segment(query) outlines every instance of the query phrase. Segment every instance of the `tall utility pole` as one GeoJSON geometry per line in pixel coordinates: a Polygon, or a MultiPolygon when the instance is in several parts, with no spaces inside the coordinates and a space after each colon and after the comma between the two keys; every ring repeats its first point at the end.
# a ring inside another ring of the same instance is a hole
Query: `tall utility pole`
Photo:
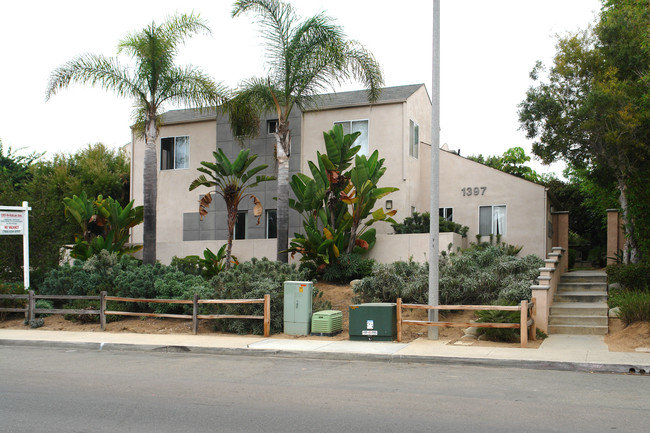
{"type": "MultiPolygon", "coordinates": [[[[439,305],[439,191],[439,164],[440,120],[440,0],[433,0],[433,25],[432,48],[432,97],[431,172],[430,195],[430,237],[429,260],[429,305],[434,306],[439,305]]],[[[438,340],[438,327],[431,325],[428,329],[428,338],[434,340],[438,340]]],[[[438,310],[429,310],[429,321],[438,322],[438,310]]]]}

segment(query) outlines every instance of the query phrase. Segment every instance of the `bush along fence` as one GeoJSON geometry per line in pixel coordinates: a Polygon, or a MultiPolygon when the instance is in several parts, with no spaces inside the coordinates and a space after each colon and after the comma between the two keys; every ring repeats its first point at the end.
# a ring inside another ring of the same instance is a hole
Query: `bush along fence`
{"type": "Polygon", "coordinates": [[[265,337],[270,336],[271,300],[270,294],[265,294],[263,299],[200,299],[196,293],[193,300],[167,299],[144,299],[107,296],[107,292],[101,292],[100,296],[37,295],[31,290],[26,294],[0,295],[0,300],[28,300],[23,308],[0,308],[0,312],[24,312],[27,320],[34,321],[36,314],[56,314],[99,315],[101,329],[106,330],[106,315],[113,315],[164,318],[191,319],[193,323],[193,334],[198,334],[198,324],[200,319],[244,319],[263,320],[265,337]],[[117,302],[187,304],[193,306],[192,314],[150,313],[142,312],[132,312],[107,310],[107,301],[117,302]],[[264,304],[263,316],[251,315],[198,314],[200,304],[264,304]],[[50,309],[36,308],[36,303],[38,299],[55,300],[76,300],[99,301],[100,309],[50,309]]]}
{"type": "Polygon", "coordinates": [[[403,304],[401,298],[398,298],[396,307],[397,335],[397,341],[401,343],[402,337],[402,326],[405,324],[424,326],[449,327],[472,327],[495,328],[520,328],[521,347],[526,349],[528,340],[535,341],[536,335],[535,314],[536,316],[535,297],[530,303],[526,300],[522,300],[520,304],[515,306],[477,305],[441,305],[435,306],[420,304],[403,304]],[[450,310],[462,310],[485,311],[493,310],[498,311],[520,311],[520,323],[470,323],[448,322],[438,322],[411,320],[406,320],[402,319],[402,309],[450,310]]]}

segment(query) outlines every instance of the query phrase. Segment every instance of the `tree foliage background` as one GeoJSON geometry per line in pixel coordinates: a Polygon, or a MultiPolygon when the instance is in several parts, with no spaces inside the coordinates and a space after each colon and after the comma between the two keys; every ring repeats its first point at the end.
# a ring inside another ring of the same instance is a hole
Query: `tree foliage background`
{"type": "Polygon", "coordinates": [[[593,192],[601,196],[593,199],[605,199],[612,193],[616,196],[625,227],[626,241],[623,259],[627,262],[635,262],[650,255],[647,233],[650,221],[648,194],[645,185],[649,175],[650,104],[650,0],[604,0],[599,19],[594,27],[559,38],[553,66],[548,71],[539,63],[530,75],[537,83],[528,90],[526,98],[520,105],[520,121],[529,138],[534,139],[533,152],[547,163],[561,159],[577,170],[596,187],[593,192]]]}
{"type": "MultiPolygon", "coordinates": [[[[0,143],[0,206],[16,206],[27,200],[31,209],[29,216],[29,229],[31,280],[37,282],[48,270],[57,266],[61,257],[61,246],[74,242],[74,233],[78,228],[65,219],[63,200],[65,196],[80,195],[83,190],[90,196],[104,195],[112,197],[124,206],[128,203],[130,170],[126,154],[121,150],[112,150],[100,143],[89,145],[73,154],[56,154],[50,159],[44,159],[43,155],[33,153],[26,155],[20,150],[4,149],[0,143]]],[[[0,236],[0,281],[9,282],[13,281],[22,282],[23,278],[22,236],[0,236]]]]}

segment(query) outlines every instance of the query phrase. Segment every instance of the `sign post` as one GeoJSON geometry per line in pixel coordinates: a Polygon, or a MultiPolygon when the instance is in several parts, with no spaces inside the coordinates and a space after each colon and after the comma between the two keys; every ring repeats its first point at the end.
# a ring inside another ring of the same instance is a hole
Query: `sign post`
{"type": "Polygon", "coordinates": [[[21,206],[0,206],[0,235],[23,235],[24,279],[24,289],[28,290],[30,285],[29,276],[29,245],[28,222],[28,212],[32,209],[28,206],[28,202],[24,201],[21,206]]]}

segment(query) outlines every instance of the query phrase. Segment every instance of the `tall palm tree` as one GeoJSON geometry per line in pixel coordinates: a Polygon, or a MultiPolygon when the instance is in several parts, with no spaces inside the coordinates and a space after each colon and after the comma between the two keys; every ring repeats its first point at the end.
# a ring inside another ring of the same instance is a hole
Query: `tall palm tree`
{"type": "MultiPolygon", "coordinates": [[[[213,152],[215,163],[203,161],[197,170],[203,173],[190,184],[189,191],[193,190],[200,186],[215,188],[216,194],[221,195],[225,202],[227,213],[227,222],[228,234],[226,254],[226,269],[230,269],[233,234],[238,212],[238,207],[247,190],[256,186],[262,182],[275,180],[275,176],[255,175],[269,166],[265,164],[250,167],[259,155],[250,155],[250,149],[242,149],[232,163],[220,147],[217,152],[213,152]],[[253,183],[247,182],[255,176],[253,183]],[[207,178],[206,173],[211,179],[207,178]]],[[[201,199],[200,210],[201,218],[207,213],[206,209],[212,201],[210,192],[201,199]]],[[[262,211],[261,204],[254,195],[250,195],[255,201],[256,215],[261,215],[262,211]]]]}
{"type": "Polygon", "coordinates": [[[254,78],[245,82],[231,106],[231,120],[237,129],[252,123],[240,120],[237,115],[250,114],[251,110],[239,108],[255,106],[260,112],[276,112],[278,117],[276,136],[276,155],[278,183],[277,202],[277,261],[287,262],[289,216],[288,211],[289,181],[289,161],[291,153],[291,132],[288,118],[293,107],[297,106],[301,109],[314,100],[314,96],[330,86],[352,78],[361,81],[368,90],[369,102],[377,101],[383,82],[381,68],[370,52],[357,42],[347,39],[342,28],[334,23],[334,19],[321,13],[301,21],[290,4],[279,0],[238,0],[233,4],[232,17],[251,12],[255,14],[265,40],[268,69],[268,78],[254,78]]]}
{"type": "Polygon", "coordinates": [[[225,88],[216,83],[199,69],[191,66],[181,67],[174,64],[174,60],[180,46],[191,36],[198,33],[210,33],[208,26],[199,16],[192,13],[172,16],[159,25],[152,23],[140,31],[128,35],[118,43],[118,54],[125,53],[135,62],[132,67],[121,65],[116,58],[109,58],[99,55],[84,54],[64,64],[52,72],[46,95],[46,101],[61,89],[66,88],[72,83],[97,84],[107,90],[114,91],[119,96],[134,99],[134,118],[136,125],[144,129],[145,144],[143,185],[144,201],[143,263],[154,263],[156,259],[156,229],[157,173],[156,141],[159,134],[159,116],[165,103],[204,107],[217,104],[225,100],[225,88]]]}

